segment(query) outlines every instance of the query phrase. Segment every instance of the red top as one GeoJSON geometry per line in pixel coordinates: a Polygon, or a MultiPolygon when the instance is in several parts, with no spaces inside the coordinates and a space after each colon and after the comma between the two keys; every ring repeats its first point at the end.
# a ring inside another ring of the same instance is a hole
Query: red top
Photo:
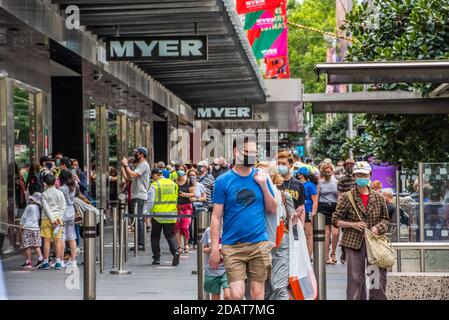
{"type": "Polygon", "coordinates": [[[362,194],[360,193],[361,198],[364,206],[366,210],[368,204],[369,196],[369,194],[362,194]]]}

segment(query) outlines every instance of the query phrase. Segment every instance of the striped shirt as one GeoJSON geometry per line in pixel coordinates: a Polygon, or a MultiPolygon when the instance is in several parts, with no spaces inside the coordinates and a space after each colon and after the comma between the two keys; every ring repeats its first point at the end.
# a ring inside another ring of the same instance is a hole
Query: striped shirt
{"type": "Polygon", "coordinates": [[[205,187],[206,193],[206,199],[205,206],[210,207],[211,205],[211,200],[214,187],[215,179],[212,174],[207,173],[206,175],[202,176],[199,177],[199,182],[205,187]]]}

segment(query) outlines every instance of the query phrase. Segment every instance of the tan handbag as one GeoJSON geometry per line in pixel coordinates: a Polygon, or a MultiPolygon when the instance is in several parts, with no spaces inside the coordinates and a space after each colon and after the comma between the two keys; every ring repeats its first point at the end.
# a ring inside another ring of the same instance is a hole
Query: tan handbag
{"type": "MultiPolygon", "coordinates": [[[[371,232],[372,231],[365,227],[365,241],[368,260],[369,263],[378,267],[387,269],[392,267],[395,261],[394,254],[394,249],[393,249],[389,238],[384,235],[376,235],[371,232]]],[[[351,191],[347,192],[348,198],[352,205],[360,221],[363,222],[359,213],[353,196],[351,191]]]]}

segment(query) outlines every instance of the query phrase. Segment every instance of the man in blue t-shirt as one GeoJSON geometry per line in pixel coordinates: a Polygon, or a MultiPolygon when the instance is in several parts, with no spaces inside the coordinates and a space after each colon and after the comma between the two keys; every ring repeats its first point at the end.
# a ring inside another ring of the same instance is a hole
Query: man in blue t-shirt
{"type": "Polygon", "coordinates": [[[212,200],[213,208],[211,223],[211,253],[209,261],[210,266],[216,269],[219,265],[222,253],[229,282],[232,300],[243,300],[245,292],[245,279],[249,276],[251,291],[251,300],[262,300],[264,296],[264,289],[265,281],[271,277],[271,251],[272,247],[268,239],[265,226],[265,214],[276,214],[277,205],[273,191],[267,182],[268,176],[263,169],[259,171],[251,167],[255,164],[257,154],[256,143],[246,138],[239,144],[234,140],[233,149],[236,166],[216,179],[212,200]],[[222,252],[219,249],[219,231],[222,218],[223,219],[222,252]]]}

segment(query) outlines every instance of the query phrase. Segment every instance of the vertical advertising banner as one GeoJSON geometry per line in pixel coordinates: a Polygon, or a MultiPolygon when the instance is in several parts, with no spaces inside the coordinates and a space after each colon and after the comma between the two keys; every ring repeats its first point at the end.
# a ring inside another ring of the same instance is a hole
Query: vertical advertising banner
{"type": "Polygon", "coordinates": [[[279,7],[282,0],[237,0],[237,1],[236,5],[238,14],[246,14],[252,12],[254,12],[267,9],[273,9],[279,7]]]}
{"type": "Polygon", "coordinates": [[[275,8],[269,6],[261,10],[248,13],[242,16],[244,28],[247,32],[249,42],[252,47],[255,56],[258,61],[262,72],[267,79],[275,79],[290,78],[290,72],[288,58],[288,31],[286,11],[286,1],[281,0],[275,8]]]}

